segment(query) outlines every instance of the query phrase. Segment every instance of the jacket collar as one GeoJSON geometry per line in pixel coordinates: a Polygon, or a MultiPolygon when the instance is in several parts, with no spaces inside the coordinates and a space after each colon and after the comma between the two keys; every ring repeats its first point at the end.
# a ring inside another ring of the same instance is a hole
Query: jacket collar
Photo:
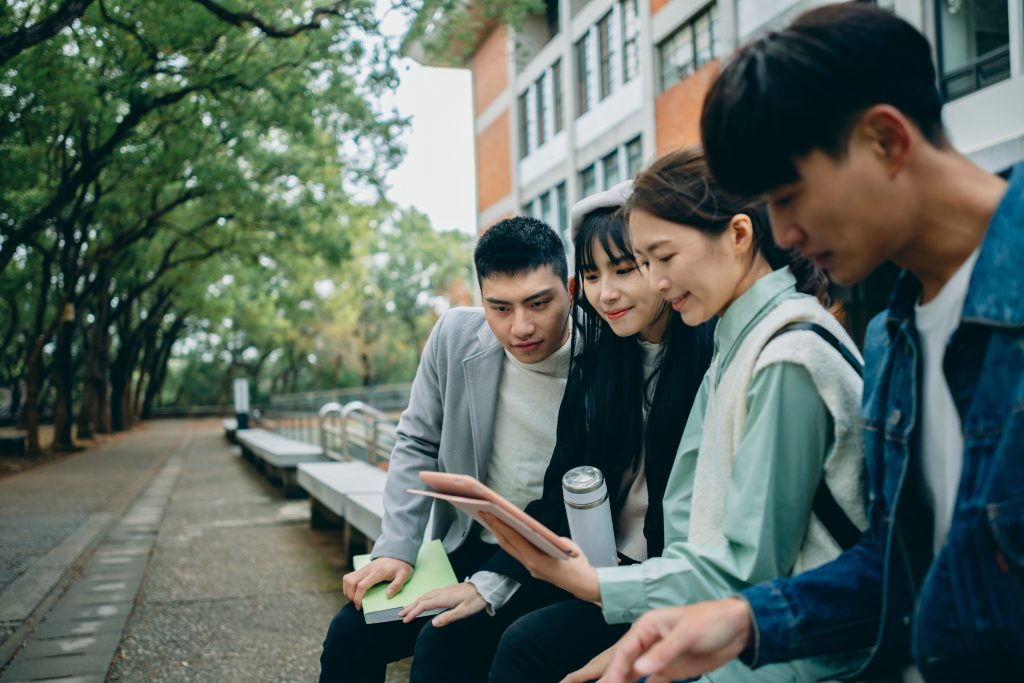
{"type": "MultiPolygon", "coordinates": [[[[1014,170],[1006,192],[995,212],[984,237],[979,255],[971,276],[962,316],[962,321],[996,327],[1024,327],[1024,307],[1020,303],[1024,297],[1024,272],[1019,265],[1024,252],[1024,164],[1019,164],[1014,170]]],[[[921,294],[921,283],[911,273],[904,271],[900,275],[891,298],[886,320],[887,329],[891,336],[899,326],[913,317],[914,306],[921,294]]]]}

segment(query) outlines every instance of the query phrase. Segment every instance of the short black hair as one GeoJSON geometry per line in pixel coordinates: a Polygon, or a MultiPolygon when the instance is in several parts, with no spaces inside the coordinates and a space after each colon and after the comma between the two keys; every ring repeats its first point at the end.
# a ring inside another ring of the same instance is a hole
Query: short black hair
{"type": "Polygon", "coordinates": [[[844,158],[855,120],[869,107],[885,103],[897,108],[916,125],[927,140],[939,148],[947,144],[941,121],[942,101],[937,90],[936,74],[928,41],[917,29],[893,14],[867,2],[849,2],[818,7],[799,16],[787,29],[770,33],[737,50],[711,87],[704,105],[701,122],[703,145],[712,172],[725,189],[750,197],[799,180],[793,159],[818,149],[835,159],[844,158]]]}
{"type": "Polygon", "coordinates": [[[544,266],[550,266],[556,275],[565,283],[568,274],[566,256],[561,239],[549,225],[542,221],[528,216],[515,216],[497,222],[483,233],[479,239],[474,252],[474,259],[479,283],[494,274],[515,275],[530,272],[544,266]]]}

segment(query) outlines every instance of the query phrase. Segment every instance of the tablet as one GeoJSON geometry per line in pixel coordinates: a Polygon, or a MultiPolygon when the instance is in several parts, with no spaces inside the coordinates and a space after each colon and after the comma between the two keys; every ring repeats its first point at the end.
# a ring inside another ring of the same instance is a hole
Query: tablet
{"type": "Polygon", "coordinates": [[[419,477],[435,491],[408,489],[409,493],[431,497],[446,501],[468,514],[483,526],[488,526],[479,516],[481,512],[486,512],[500,519],[518,532],[540,550],[557,559],[566,559],[575,555],[569,543],[490,488],[468,475],[436,472],[420,472],[419,477]]]}

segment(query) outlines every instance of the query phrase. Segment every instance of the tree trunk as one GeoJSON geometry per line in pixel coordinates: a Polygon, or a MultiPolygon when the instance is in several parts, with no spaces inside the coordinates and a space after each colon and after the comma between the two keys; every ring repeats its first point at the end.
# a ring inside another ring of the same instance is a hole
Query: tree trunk
{"type": "Polygon", "coordinates": [[[166,379],[167,370],[173,346],[185,326],[185,317],[181,314],[164,333],[157,356],[154,371],[147,386],[141,414],[142,419],[146,420],[151,419],[153,409],[158,400],[166,379]]]}
{"type": "Polygon", "coordinates": [[[27,451],[29,455],[36,455],[41,453],[39,437],[39,403],[40,375],[39,369],[42,351],[44,344],[44,337],[38,336],[32,346],[27,363],[25,407],[24,414],[24,426],[27,436],[27,451]]]}
{"type": "Polygon", "coordinates": [[[362,369],[362,386],[371,386],[373,379],[372,361],[368,351],[364,348],[360,354],[360,358],[362,369]]]}
{"type": "Polygon", "coordinates": [[[97,422],[96,418],[97,402],[96,393],[91,381],[86,378],[82,383],[79,412],[77,426],[77,437],[81,440],[90,439],[94,438],[97,422]]]}
{"type": "Polygon", "coordinates": [[[110,411],[112,431],[126,431],[130,425],[127,412],[127,396],[130,386],[130,378],[125,367],[126,363],[121,359],[122,350],[110,368],[110,411]]]}
{"type": "Polygon", "coordinates": [[[112,428],[114,432],[124,431],[130,428],[131,424],[129,411],[130,379],[116,364],[111,370],[111,399],[110,403],[112,428]]]}
{"type": "Polygon", "coordinates": [[[74,372],[72,356],[72,345],[74,326],[73,318],[69,320],[67,311],[61,311],[62,318],[58,332],[54,361],[56,396],[54,408],[54,432],[53,449],[57,451],[67,451],[74,450],[75,446],[72,435],[73,417],[72,397],[74,378],[74,372]]]}
{"type": "Polygon", "coordinates": [[[113,432],[110,405],[109,381],[110,377],[110,333],[107,320],[105,317],[102,327],[98,328],[95,340],[95,371],[92,377],[97,398],[96,417],[97,431],[102,434],[109,434],[113,432]]]}
{"type": "Polygon", "coordinates": [[[107,373],[110,352],[109,341],[109,325],[112,294],[110,288],[109,264],[108,260],[101,260],[98,264],[91,309],[94,321],[87,325],[80,321],[80,334],[83,363],[82,398],[78,434],[79,438],[91,438],[94,433],[110,433],[109,413],[107,406],[107,373]]]}
{"type": "Polygon", "coordinates": [[[153,382],[153,367],[156,362],[156,339],[158,331],[157,326],[152,326],[150,331],[145,334],[143,355],[132,399],[132,407],[131,414],[134,422],[139,419],[144,387],[153,382]]]}
{"type": "Polygon", "coordinates": [[[77,435],[79,439],[92,439],[99,428],[98,419],[98,396],[95,384],[96,358],[97,349],[93,342],[94,326],[82,326],[80,330],[82,362],[82,380],[81,395],[78,419],[77,435]]]}
{"type": "Polygon", "coordinates": [[[134,318],[133,311],[138,300],[124,302],[124,308],[120,307],[117,315],[118,323],[119,350],[111,366],[112,412],[112,422],[115,430],[124,430],[130,428],[132,419],[131,404],[132,377],[136,368],[139,355],[146,338],[160,322],[169,307],[169,300],[174,291],[168,288],[157,293],[153,302],[142,317],[142,322],[133,330],[130,324],[134,318]]]}
{"type": "Polygon", "coordinates": [[[21,380],[16,379],[12,383],[9,407],[8,411],[9,415],[17,415],[21,409],[22,403],[22,394],[21,390],[22,386],[21,380]]]}
{"type": "Polygon", "coordinates": [[[48,340],[48,335],[44,333],[47,307],[51,285],[52,265],[52,258],[46,254],[43,261],[39,292],[36,304],[34,327],[34,333],[29,344],[26,371],[25,406],[23,416],[23,428],[26,432],[28,453],[33,455],[41,453],[39,437],[39,422],[41,391],[44,375],[42,368],[42,358],[43,348],[48,340]]]}

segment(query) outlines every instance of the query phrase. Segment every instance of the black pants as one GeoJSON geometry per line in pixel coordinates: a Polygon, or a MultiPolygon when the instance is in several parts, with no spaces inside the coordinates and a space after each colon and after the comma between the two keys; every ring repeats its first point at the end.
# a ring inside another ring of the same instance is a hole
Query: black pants
{"type": "Polygon", "coordinates": [[[415,644],[410,683],[480,683],[486,681],[500,641],[508,628],[523,616],[554,603],[564,602],[572,596],[553,585],[538,581],[530,581],[519,588],[509,601],[492,616],[485,611],[439,628],[433,627],[428,621],[423,627],[415,644]]]}
{"type": "MultiPolygon", "coordinates": [[[[419,618],[408,624],[398,621],[367,625],[362,613],[349,603],[332,620],[324,642],[321,663],[320,683],[376,683],[385,681],[387,664],[413,655],[417,637],[429,618],[419,618]]],[[[493,555],[497,547],[475,539],[469,540],[448,556],[457,577],[461,579],[471,575],[493,555]]]]}
{"type": "Polygon", "coordinates": [[[500,641],[490,672],[489,683],[541,683],[556,682],[585,665],[594,657],[618,641],[630,629],[628,624],[609,625],[605,622],[600,608],[588,602],[572,599],[538,609],[518,619],[508,627],[500,641]]]}

